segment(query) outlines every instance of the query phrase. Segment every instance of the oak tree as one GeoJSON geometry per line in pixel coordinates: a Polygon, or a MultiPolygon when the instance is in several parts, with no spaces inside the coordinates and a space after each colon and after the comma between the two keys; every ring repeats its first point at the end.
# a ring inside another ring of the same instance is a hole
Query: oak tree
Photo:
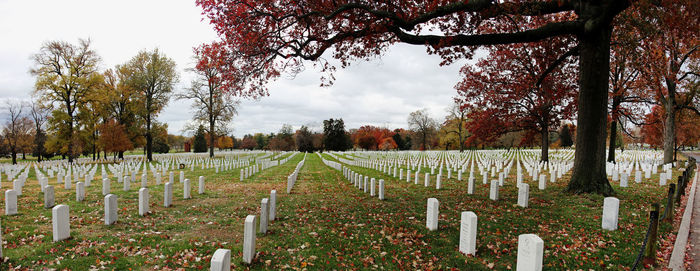
{"type": "Polygon", "coordinates": [[[287,73],[297,73],[303,70],[304,61],[313,61],[329,73],[322,78],[332,82],[334,68],[323,56],[329,56],[340,60],[341,68],[358,59],[368,59],[379,56],[392,44],[401,43],[426,46],[429,53],[440,55],[446,64],[471,56],[478,47],[484,45],[527,43],[558,36],[574,36],[579,50],[579,65],[578,130],[574,167],[568,190],[575,193],[592,192],[607,194],[613,193],[605,174],[605,148],[608,90],[608,74],[612,20],[621,12],[630,6],[630,1],[608,0],[495,1],[489,0],[460,1],[456,0],[440,1],[431,0],[415,1],[388,0],[374,1],[259,1],[237,0],[196,0],[219,35],[226,58],[222,63],[230,70],[232,75],[240,78],[248,91],[266,93],[265,83],[287,73]],[[521,16],[546,18],[542,24],[518,28],[514,31],[501,29],[512,23],[512,18],[521,16]]]}
{"type": "Polygon", "coordinates": [[[30,72],[36,77],[35,92],[46,106],[54,109],[52,121],[61,121],[55,124],[59,126],[62,133],[58,134],[68,147],[64,153],[68,155],[68,159],[70,163],[78,152],[74,148],[76,143],[75,134],[76,116],[79,105],[84,103],[88,93],[100,85],[100,78],[98,72],[98,65],[101,59],[90,46],[90,40],[81,39],[77,45],[72,44],[62,41],[52,41],[44,43],[39,52],[32,56],[35,66],[30,72]]]}
{"type": "Polygon", "coordinates": [[[155,118],[166,105],[169,101],[172,90],[179,77],[176,68],[176,63],[158,50],[157,48],[152,51],[141,51],[123,66],[127,69],[127,83],[135,92],[135,98],[138,103],[137,111],[139,116],[145,121],[146,153],[146,157],[148,161],[152,161],[153,143],[153,133],[152,128],[155,118]]]}

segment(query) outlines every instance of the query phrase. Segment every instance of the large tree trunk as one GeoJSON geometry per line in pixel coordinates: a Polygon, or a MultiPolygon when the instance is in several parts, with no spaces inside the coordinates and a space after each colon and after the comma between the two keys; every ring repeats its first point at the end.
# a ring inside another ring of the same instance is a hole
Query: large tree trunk
{"type": "Polygon", "coordinates": [[[73,118],[71,114],[69,117],[68,142],[68,162],[71,163],[73,162],[73,150],[74,146],[73,141],[73,118]]]}
{"type": "MultiPolygon", "coordinates": [[[[608,157],[607,161],[610,162],[615,163],[615,145],[617,133],[617,125],[619,116],[618,112],[621,101],[621,97],[617,94],[613,99],[612,104],[611,115],[610,134],[609,142],[608,157]]],[[[617,89],[614,93],[618,93],[617,89]]]]}
{"type": "Polygon", "coordinates": [[[599,29],[578,35],[580,50],[579,79],[580,89],[578,99],[578,104],[577,130],[574,166],[572,176],[566,191],[574,193],[599,193],[607,196],[613,195],[614,191],[607,178],[605,170],[606,125],[607,119],[608,85],[608,78],[610,55],[610,45],[611,26],[607,25],[599,29]]]}
{"type": "Polygon", "coordinates": [[[210,117],[210,123],[209,142],[209,156],[212,158],[214,158],[214,140],[215,136],[214,132],[215,124],[214,120],[210,117]]]}
{"type": "Polygon", "coordinates": [[[13,166],[15,164],[17,164],[17,153],[13,150],[11,153],[12,161],[13,166]]]}
{"type": "Polygon", "coordinates": [[[612,118],[614,119],[611,122],[609,142],[608,157],[607,161],[610,162],[615,163],[615,147],[617,128],[617,123],[616,119],[612,118]]]}
{"type": "Polygon", "coordinates": [[[146,124],[147,128],[146,133],[146,138],[147,140],[146,145],[147,161],[152,161],[152,142],[151,123],[151,117],[150,113],[151,112],[147,113],[146,124]]]}
{"type": "Polygon", "coordinates": [[[541,136],[541,161],[544,162],[548,162],[548,157],[549,137],[548,127],[549,126],[545,125],[542,127],[541,136]]]}
{"type": "MultiPolygon", "coordinates": [[[[667,102],[664,109],[666,114],[665,116],[664,131],[663,135],[664,147],[664,164],[671,163],[674,161],[675,137],[675,106],[673,103],[674,96],[668,95],[667,102]]],[[[669,89],[669,93],[671,93],[671,89],[669,89]]]]}

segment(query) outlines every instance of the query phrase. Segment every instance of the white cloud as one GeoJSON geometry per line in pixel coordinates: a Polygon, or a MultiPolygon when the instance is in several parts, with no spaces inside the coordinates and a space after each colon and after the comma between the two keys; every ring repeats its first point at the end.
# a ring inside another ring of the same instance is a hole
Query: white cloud
{"type": "MultiPolygon", "coordinates": [[[[94,47],[103,59],[103,69],[126,62],[140,50],[158,48],[176,61],[181,72],[180,90],[189,84],[191,76],[183,71],[192,64],[192,47],[215,39],[216,35],[209,24],[201,20],[200,9],[191,1],[145,1],[129,0],[109,2],[84,0],[54,1],[48,0],[40,1],[0,0],[0,35],[4,41],[0,45],[0,99],[12,98],[29,99],[35,79],[27,72],[33,65],[29,57],[37,52],[43,42],[58,39],[76,43],[79,38],[91,38],[94,47]]],[[[446,67],[439,67],[440,57],[427,54],[423,46],[395,45],[381,59],[355,63],[347,69],[337,71],[335,84],[330,87],[320,88],[320,74],[311,66],[293,79],[283,78],[270,84],[270,95],[257,101],[243,101],[231,126],[236,136],[258,132],[277,132],[283,124],[289,124],[296,128],[308,124],[315,130],[320,130],[324,118],[344,118],[347,128],[356,128],[368,124],[392,128],[407,127],[406,118],[410,112],[426,107],[433,117],[440,120],[444,117],[446,108],[456,93],[453,87],[460,78],[458,72],[462,63],[446,67]]],[[[186,101],[172,101],[159,116],[159,120],[168,123],[170,133],[180,134],[183,126],[191,119],[190,103],[186,101]]]]}

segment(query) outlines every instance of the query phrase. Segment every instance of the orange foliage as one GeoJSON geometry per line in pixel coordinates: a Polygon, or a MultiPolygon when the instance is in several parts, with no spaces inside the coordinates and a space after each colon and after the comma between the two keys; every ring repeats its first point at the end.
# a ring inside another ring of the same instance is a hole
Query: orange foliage
{"type": "Polygon", "coordinates": [[[110,120],[102,125],[100,125],[99,129],[100,133],[99,144],[103,147],[106,152],[120,152],[129,150],[134,148],[126,133],[124,125],[119,124],[114,120],[110,120]]]}

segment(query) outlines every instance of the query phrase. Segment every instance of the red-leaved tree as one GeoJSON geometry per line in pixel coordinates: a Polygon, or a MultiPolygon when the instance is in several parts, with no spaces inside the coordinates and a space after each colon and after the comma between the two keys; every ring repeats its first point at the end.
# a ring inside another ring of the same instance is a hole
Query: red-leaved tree
{"type": "Polygon", "coordinates": [[[458,96],[464,106],[469,108],[469,133],[483,142],[491,142],[506,133],[525,130],[539,135],[541,150],[541,161],[548,161],[549,132],[557,130],[562,120],[570,120],[576,107],[575,101],[578,91],[576,65],[575,58],[559,58],[576,49],[571,38],[556,37],[535,43],[494,46],[488,50],[489,55],[481,60],[474,66],[462,67],[463,81],[457,84],[458,96]]]}
{"type": "Polygon", "coordinates": [[[642,41],[639,65],[646,85],[655,95],[657,103],[661,105],[664,110],[663,142],[664,150],[664,163],[670,163],[674,161],[674,152],[676,144],[677,115],[684,110],[689,110],[696,113],[696,117],[700,115],[700,94],[697,83],[700,78],[700,41],[697,36],[700,31],[700,1],[694,0],[661,0],[648,2],[642,1],[646,8],[640,8],[638,12],[643,21],[648,22],[644,34],[648,37],[642,41]]]}
{"type": "Polygon", "coordinates": [[[605,150],[608,89],[608,75],[612,22],[615,16],[630,6],[631,1],[609,0],[556,0],[534,1],[512,0],[501,1],[483,0],[430,0],[408,1],[401,0],[355,1],[279,0],[273,1],[229,0],[196,0],[220,37],[225,60],[221,61],[235,77],[245,81],[241,84],[253,93],[266,93],[265,84],[285,73],[298,73],[303,69],[304,61],[312,61],[328,73],[322,79],[326,82],[332,81],[334,68],[324,57],[339,59],[341,67],[345,67],[355,60],[373,58],[381,55],[391,44],[400,43],[427,46],[428,53],[441,55],[444,64],[471,57],[479,46],[486,45],[529,43],[559,36],[575,36],[579,55],[578,135],[573,172],[567,190],[576,193],[594,192],[608,195],[614,193],[605,175],[605,150]],[[514,31],[504,29],[518,17],[547,17],[541,24],[523,26],[514,31]]]}

